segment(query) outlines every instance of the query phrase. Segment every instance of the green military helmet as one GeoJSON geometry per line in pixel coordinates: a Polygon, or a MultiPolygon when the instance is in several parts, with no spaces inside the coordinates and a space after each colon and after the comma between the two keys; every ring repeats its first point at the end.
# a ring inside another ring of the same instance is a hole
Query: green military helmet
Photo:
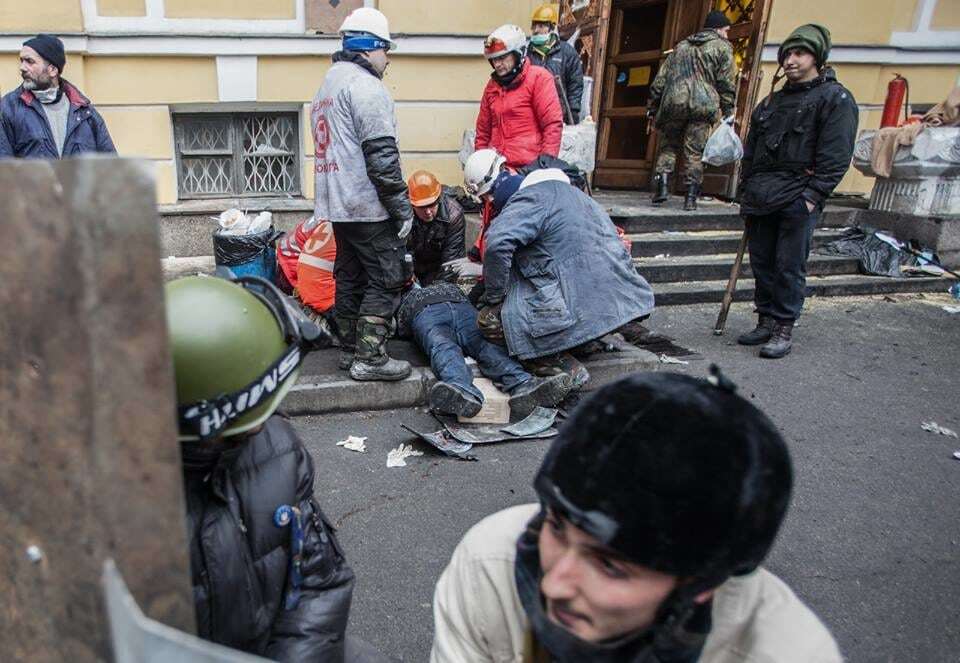
{"type": "Polygon", "coordinates": [[[171,281],[165,287],[167,319],[175,372],[180,434],[180,441],[238,435],[261,425],[276,409],[297,378],[301,357],[299,345],[288,343],[280,306],[271,305],[270,300],[257,292],[222,278],[195,276],[171,281]]]}

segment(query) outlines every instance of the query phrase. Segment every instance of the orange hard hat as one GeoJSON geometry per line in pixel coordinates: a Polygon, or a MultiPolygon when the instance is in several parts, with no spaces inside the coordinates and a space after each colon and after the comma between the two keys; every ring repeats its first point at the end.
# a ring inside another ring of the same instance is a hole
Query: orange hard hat
{"type": "Polygon", "coordinates": [[[439,199],[442,190],[439,180],[430,172],[424,170],[420,170],[413,173],[408,181],[409,198],[412,205],[416,207],[423,207],[431,205],[439,199]]]}

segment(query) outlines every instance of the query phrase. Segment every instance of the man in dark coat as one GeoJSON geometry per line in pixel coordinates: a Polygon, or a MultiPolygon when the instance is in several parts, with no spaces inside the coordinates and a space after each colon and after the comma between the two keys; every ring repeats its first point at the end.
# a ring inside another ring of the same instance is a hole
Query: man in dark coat
{"type": "Polygon", "coordinates": [[[536,8],[532,14],[531,33],[527,54],[532,64],[546,68],[553,75],[563,110],[565,124],[578,124],[581,118],[581,110],[583,91],[583,71],[582,62],[575,48],[569,43],[560,39],[557,29],[559,19],[556,4],[546,3],[536,8]]]}
{"type": "Polygon", "coordinates": [[[669,193],[669,179],[675,168],[678,154],[683,154],[687,191],[684,210],[695,210],[703,175],[702,153],[715,123],[733,113],[735,102],[735,70],[732,48],[727,38],[730,23],[722,11],[712,11],[707,16],[703,30],[681,41],[663,63],[651,87],[647,115],[655,122],[661,141],[655,168],[657,189],[651,202],[658,204],[667,200],[669,193]]]}
{"type": "Polygon", "coordinates": [[[277,290],[264,281],[231,282],[222,278],[188,277],[166,285],[166,307],[177,392],[179,437],[183,464],[189,555],[199,637],[278,661],[383,661],[367,644],[346,641],[345,634],[355,579],[331,526],[314,497],[315,464],[288,421],[274,412],[297,379],[301,357],[310,348],[305,331],[312,326],[294,317],[277,290]]]}
{"type": "Polygon", "coordinates": [[[0,157],[56,159],[94,152],[115,153],[115,148],[104,121],[88,99],[74,86],[62,78],[66,57],[63,43],[59,38],[45,33],[25,41],[20,52],[20,73],[24,83],[0,99],[0,157]]]}
{"type": "Polygon", "coordinates": [[[415,275],[420,285],[425,287],[436,281],[444,263],[466,256],[465,241],[465,222],[463,209],[452,194],[447,193],[434,175],[427,171],[421,170],[413,173],[408,181],[408,191],[415,218],[412,230],[407,242],[407,247],[413,258],[415,275]]]}
{"type": "Polygon", "coordinates": [[[479,324],[487,336],[505,342],[511,355],[527,360],[552,355],[602,337],[629,322],[652,313],[655,298],[649,284],[638,273],[608,214],[594,201],[573,186],[559,168],[533,171],[518,185],[519,175],[500,176],[493,186],[494,205],[501,207],[502,187],[516,190],[502,205],[502,210],[488,230],[483,258],[484,300],[486,306],[479,315],[479,324]]]}
{"type": "Polygon", "coordinates": [[[778,59],[788,83],[761,102],[753,113],[741,170],[738,195],[749,238],[750,263],[755,279],[755,303],[759,318],[756,329],[737,338],[742,345],[762,345],[760,356],[780,359],[792,350],[792,326],[801,313],[805,295],[806,265],[813,233],[827,199],[849,168],[858,126],[858,107],[851,93],[837,81],[834,71],[826,65],[831,45],[830,33],[824,26],[809,24],[797,28],[780,46],[778,59]]]}

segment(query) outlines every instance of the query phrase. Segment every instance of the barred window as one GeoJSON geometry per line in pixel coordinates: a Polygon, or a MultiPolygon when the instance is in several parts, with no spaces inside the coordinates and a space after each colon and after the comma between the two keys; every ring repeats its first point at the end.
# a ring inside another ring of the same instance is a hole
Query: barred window
{"type": "Polygon", "coordinates": [[[179,196],[183,199],[248,196],[297,195],[301,194],[299,121],[297,112],[264,113],[174,113],[173,118],[177,163],[179,196]]]}

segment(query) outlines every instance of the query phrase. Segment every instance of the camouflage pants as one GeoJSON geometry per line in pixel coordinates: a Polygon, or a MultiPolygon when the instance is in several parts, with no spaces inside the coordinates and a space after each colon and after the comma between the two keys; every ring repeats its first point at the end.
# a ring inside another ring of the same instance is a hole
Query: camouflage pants
{"type": "Polygon", "coordinates": [[[706,122],[669,121],[658,127],[660,137],[660,148],[655,167],[655,173],[671,173],[675,171],[678,154],[682,152],[685,169],[684,175],[686,184],[701,183],[703,176],[702,156],[705,145],[712,132],[713,124],[706,122]]]}

